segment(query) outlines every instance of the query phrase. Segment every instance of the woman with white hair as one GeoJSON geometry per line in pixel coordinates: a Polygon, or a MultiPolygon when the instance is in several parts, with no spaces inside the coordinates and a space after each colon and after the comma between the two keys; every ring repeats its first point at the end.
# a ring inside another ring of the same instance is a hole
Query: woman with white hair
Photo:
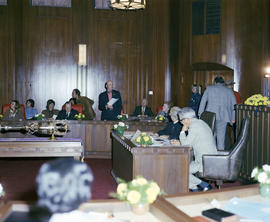
{"type": "Polygon", "coordinates": [[[162,137],[167,139],[167,138],[171,140],[177,140],[179,139],[179,135],[181,131],[182,127],[178,120],[178,113],[180,110],[180,108],[175,106],[173,107],[172,107],[169,114],[171,118],[172,122],[169,122],[166,127],[162,130],[158,131],[158,133],[157,134],[162,137]]]}
{"type": "Polygon", "coordinates": [[[198,172],[203,172],[202,157],[205,154],[217,154],[217,151],[215,142],[214,137],[210,128],[203,120],[197,119],[195,111],[189,107],[185,107],[178,112],[180,120],[183,125],[181,132],[179,137],[181,145],[187,145],[192,146],[194,153],[194,160],[190,163],[189,182],[189,188],[194,192],[198,192],[198,185],[201,190],[205,191],[211,189],[212,189],[211,185],[206,182],[201,180],[193,175],[198,172]],[[186,135],[185,131],[188,131],[188,135],[186,135]]]}

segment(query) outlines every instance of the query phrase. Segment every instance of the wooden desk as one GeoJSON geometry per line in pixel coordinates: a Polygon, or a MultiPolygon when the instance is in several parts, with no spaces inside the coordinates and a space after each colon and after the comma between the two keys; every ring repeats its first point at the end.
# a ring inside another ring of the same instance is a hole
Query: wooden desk
{"type": "Polygon", "coordinates": [[[228,201],[234,197],[237,197],[252,201],[263,202],[270,203],[270,199],[262,198],[259,194],[259,184],[254,184],[252,185],[239,186],[231,188],[227,188],[220,190],[214,190],[205,192],[191,193],[180,195],[170,195],[160,199],[159,201],[161,205],[163,205],[167,207],[176,214],[181,214],[181,221],[185,222],[189,222],[196,221],[191,217],[201,216],[201,212],[208,209],[215,208],[209,203],[215,198],[221,205],[221,209],[223,204],[227,203],[228,201]]]}
{"type": "MultiPolygon", "coordinates": [[[[121,201],[115,200],[95,200],[97,201],[92,201],[82,204],[78,209],[87,212],[98,212],[100,213],[105,212],[112,213],[115,217],[117,219],[125,221],[136,222],[165,222],[163,221],[170,222],[174,222],[172,221],[178,222],[182,220],[179,215],[172,213],[169,208],[167,211],[166,206],[163,206],[159,203],[155,203],[150,206],[150,211],[145,215],[141,215],[139,216],[131,212],[130,207],[127,203],[121,201]]],[[[4,222],[7,221],[8,217],[13,215],[19,213],[24,216],[19,218],[27,218],[23,221],[30,221],[26,219],[29,217],[28,213],[29,211],[29,205],[25,202],[18,201],[14,201],[8,203],[1,208],[0,209],[0,222],[4,222]]],[[[20,220],[21,222],[24,220],[20,220]]]]}
{"type": "MultiPolygon", "coordinates": [[[[82,121],[72,120],[67,122],[70,127],[70,131],[62,138],[81,138],[83,145],[85,149],[85,156],[92,158],[111,158],[111,142],[110,133],[113,125],[117,123],[116,121],[82,121]]],[[[139,130],[156,132],[161,129],[163,129],[166,125],[166,123],[154,121],[146,121],[142,122],[134,121],[127,121],[126,124],[128,124],[130,130],[134,131],[139,130]]],[[[29,134],[25,134],[18,132],[5,132],[7,133],[0,132],[0,138],[36,138],[36,136],[29,134]]],[[[23,124],[23,122],[16,122],[19,124],[23,124]]],[[[16,124],[13,120],[12,124],[16,124]]]]}
{"type": "Polygon", "coordinates": [[[190,153],[191,148],[186,146],[178,147],[171,146],[169,147],[138,147],[129,140],[125,138],[121,138],[112,131],[112,173],[114,177],[119,177],[127,181],[129,181],[136,177],[136,175],[142,175],[148,179],[152,179],[159,184],[159,185],[166,193],[170,194],[183,193],[188,192],[189,167],[190,153]]]}
{"type": "Polygon", "coordinates": [[[0,138],[0,157],[58,157],[73,157],[79,160],[83,155],[84,149],[82,144],[81,139],[75,138],[59,138],[53,141],[47,138],[0,138]]]}

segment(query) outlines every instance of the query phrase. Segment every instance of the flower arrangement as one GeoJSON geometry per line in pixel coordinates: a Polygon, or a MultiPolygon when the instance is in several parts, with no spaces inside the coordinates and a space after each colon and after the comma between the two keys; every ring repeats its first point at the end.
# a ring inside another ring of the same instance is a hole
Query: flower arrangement
{"type": "Polygon", "coordinates": [[[266,164],[264,165],[263,165],[262,169],[261,169],[257,167],[254,168],[251,174],[251,177],[258,181],[261,184],[269,184],[270,186],[270,165],[266,164]]]}
{"type": "Polygon", "coordinates": [[[149,136],[145,133],[141,133],[135,140],[136,143],[143,145],[149,145],[153,144],[153,140],[151,136],[149,136]]]}
{"type": "Polygon", "coordinates": [[[2,184],[0,182],[0,197],[3,197],[5,194],[2,184]]]}
{"type": "Polygon", "coordinates": [[[45,115],[40,113],[41,114],[36,114],[34,117],[35,120],[43,120],[45,117],[45,115]]]}
{"type": "Polygon", "coordinates": [[[163,115],[159,115],[155,117],[155,120],[161,121],[161,122],[165,121],[165,117],[163,115]]]}
{"type": "Polygon", "coordinates": [[[85,115],[81,113],[77,114],[73,117],[78,120],[82,120],[85,119],[85,115]]]}
{"type": "Polygon", "coordinates": [[[163,195],[164,194],[163,190],[162,192],[157,184],[157,183],[151,180],[149,181],[147,180],[143,177],[138,175],[136,178],[129,182],[125,182],[124,180],[118,178],[118,182],[119,182],[116,193],[110,193],[110,196],[121,200],[126,201],[131,204],[152,204],[156,199],[159,195],[163,195]]]}
{"type": "Polygon", "coordinates": [[[123,122],[119,122],[119,123],[114,125],[114,127],[113,127],[116,132],[120,135],[124,135],[123,134],[126,129],[128,129],[128,125],[127,125],[123,122]]]}
{"type": "Polygon", "coordinates": [[[268,97],[264,96],[260,94],[256,94],[252,96],[247,99],[245,99],[247,100],[243,103],[247,105],[258,106],[263,106],[263,105],[265,106],[270,105],[270,101],[269,101],[268,97]]]}
{"type": "Polygon", "coordinates": [[[120,114],[122,115],[118,115],[117,117],[119,120],[124,121],[128,119],[128,114],[120,114]]]}

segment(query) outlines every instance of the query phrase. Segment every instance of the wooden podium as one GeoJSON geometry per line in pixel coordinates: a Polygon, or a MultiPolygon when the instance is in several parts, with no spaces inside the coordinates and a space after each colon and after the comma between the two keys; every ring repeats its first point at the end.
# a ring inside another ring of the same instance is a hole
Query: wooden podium
{"type": "Polygon", "coordinates": [[[140,147],[136,146],[128,139],[120,137],[112,131],[111,135],[112,139],[112,174],[115,178],[119,177],[127,181],[130,181],[138,175],[142,175],[149,180],[153,180],[158,183],[161,188],[168,194],[184,193],[188,192],[189,169],[190,151],[191,147],[184,146],[154,147],[156,146],[140,147]]]}

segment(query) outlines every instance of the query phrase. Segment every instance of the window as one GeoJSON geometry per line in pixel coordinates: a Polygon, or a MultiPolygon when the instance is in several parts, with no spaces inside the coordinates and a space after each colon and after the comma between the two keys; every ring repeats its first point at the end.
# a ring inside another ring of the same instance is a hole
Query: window
{"type": "Polygon", "coordinates": [[[0,0],[0,5],[7,5],[7,0],[0,0]]]}
{"type": "Polygon", "coordinates": [[[71,6],[71,0],[31,0],[31,5],[34,6],[40,6],[57,7],[65,7],[70,8],[71,6]]]}
{"type": "Polygon", "coordinates": [[[209,34],[215,34],[220,33],[220,26],[221,6],[221,0],[197,0],[192,3],[192,34],[194,35],[209,34]]]}
{"type": "Polygon", "coordinates": [[[111,9],[110,4],[110,0],[95,0],[93,1],[94,5],[94,8],[97,9],[111,9]]]}

